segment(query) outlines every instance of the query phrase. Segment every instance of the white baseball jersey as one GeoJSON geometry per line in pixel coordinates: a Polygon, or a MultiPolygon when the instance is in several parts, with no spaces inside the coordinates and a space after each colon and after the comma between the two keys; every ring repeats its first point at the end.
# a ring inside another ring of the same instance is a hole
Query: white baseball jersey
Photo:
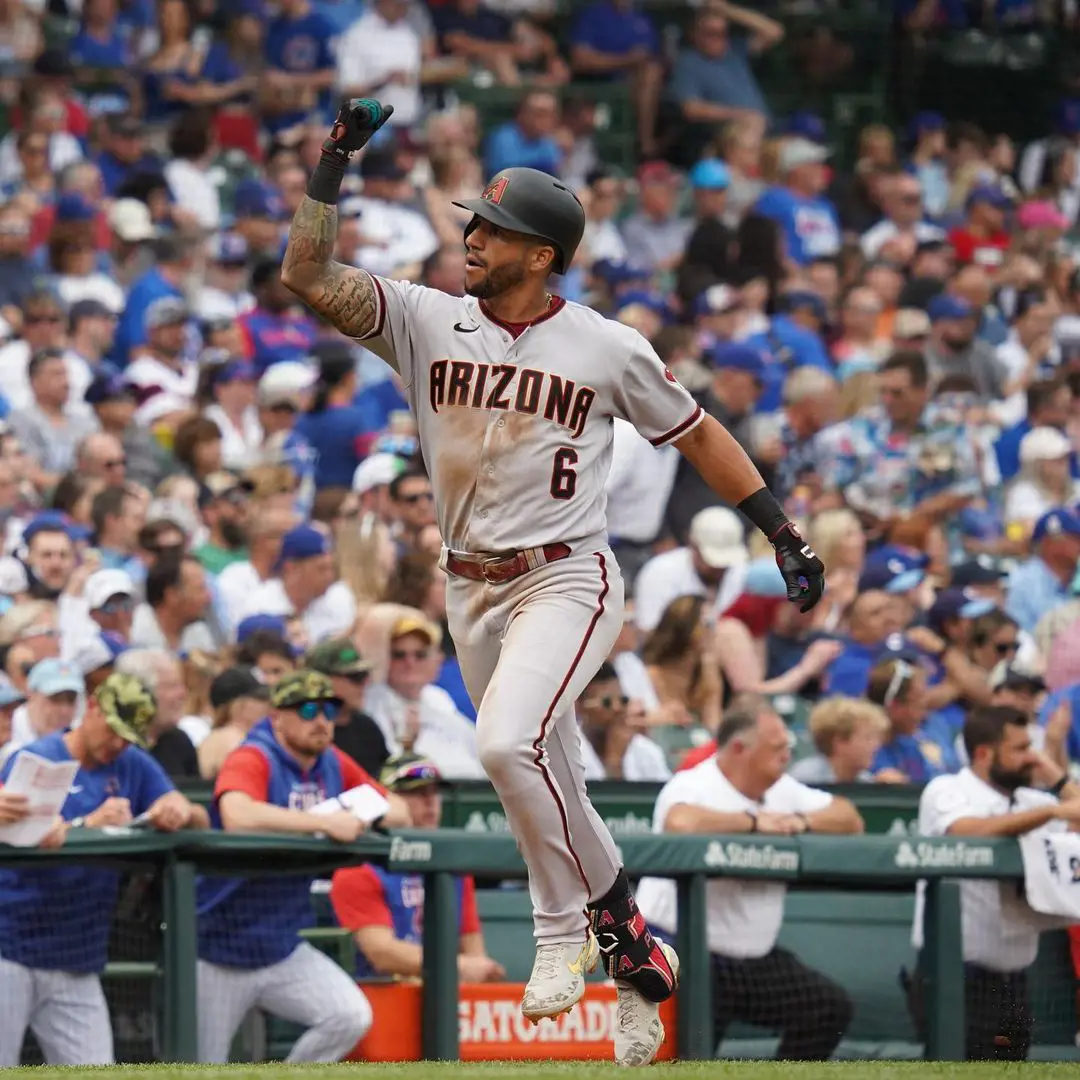
{"type": "Polygon", "coordinates": [[[560,542],[605,541],[605,485],[611,462],[614,416],[629,421],[655,446],[667,445],[700,424],[704,413],[637,331],[607,319],[588,308],[556,298],[548,312],[527,325],[513,327],[497,319],[474,297],[457,298],[430,288],[374,277],[379,306],[375,331],[363,343],[398,371],[417,419],[421,445],[434,488],[439,526],[448,549],[464,552],[501,552],[560,542]]]}

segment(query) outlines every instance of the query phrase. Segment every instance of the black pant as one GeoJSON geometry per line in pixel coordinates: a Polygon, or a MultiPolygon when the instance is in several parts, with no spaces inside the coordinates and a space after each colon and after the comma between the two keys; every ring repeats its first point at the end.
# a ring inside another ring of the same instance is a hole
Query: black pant
{"type": "Polygon", "coordinates": [[[1025,1061],[1030,1048],[1033,1022],[1028,999],[1028,984],[1026,972],[999,973],[971,964],[965,964],[966,1060],[1025,1061]]]}
{"type": "Polygon", "coordinates": [[[829,1058],[843,1036],[853,1017],[853,1003],[843,988],[822,974],[808,967],[787,950],[776,947],[761,958],[738,959],[711,954],[714,983],[714,1038],[719,1044],[730,1022],[737,1020],[780,1032],[781,1039],[777,1052],[778,1060],[823,1060],[829,1058]]]}

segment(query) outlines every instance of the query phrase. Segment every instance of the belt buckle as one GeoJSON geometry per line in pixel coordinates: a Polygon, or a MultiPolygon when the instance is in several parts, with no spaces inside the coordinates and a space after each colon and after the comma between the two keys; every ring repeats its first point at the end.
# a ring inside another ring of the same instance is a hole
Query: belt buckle
{"type": "Polygon", "coordinates": [[[482,578],[486,583],[494,585],[503,583],[505,578],[489,576],[489,568],[506,561],[505,556],[488,556],[480,561],[480,570],[482,578]]]}

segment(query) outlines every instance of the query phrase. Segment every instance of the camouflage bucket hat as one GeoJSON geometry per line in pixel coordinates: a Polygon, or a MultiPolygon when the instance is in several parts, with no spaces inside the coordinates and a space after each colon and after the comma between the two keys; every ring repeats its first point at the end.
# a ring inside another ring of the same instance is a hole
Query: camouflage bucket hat
{"type": "Polygon", "coordinates": [[[338,700],[332,684],[327,676],[321,672],[308,669],[300,669],[285,675],[271,691],[270,702],[275,709],[294,709],[310,701],[338,700]]]}
{"type": "Polygon", "coordinates": [[[322,642],[307,652],[304,658],[304,663],[307,668],[328,675],[348,676],[352,675],[367,674],[371,669],[371,664],[362,658],[352,641],[347,638],[336,638],[322,642]]]}
{"type": "Polygon", "coordinates": [[[128,742],[143,749],[149,748],[146,736],[157,710],[157,704],[153,694],[141,680],[131,675],[114,672],[106,678],[94,693],[94,699],[101,710],[110,729],[128,742]]]}

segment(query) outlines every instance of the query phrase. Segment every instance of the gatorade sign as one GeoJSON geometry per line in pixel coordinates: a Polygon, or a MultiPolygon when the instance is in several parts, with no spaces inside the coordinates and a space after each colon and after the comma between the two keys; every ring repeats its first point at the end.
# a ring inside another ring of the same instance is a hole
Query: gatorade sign
{"type": "MultiPolygon", "coordinates": [[[[525,1021],[519,1009],[525,986],[521,983],[460,985],[458,1008],[459,1057],[463,1061],[537,1060],[608,1061],[613,1060],[617,1002],[614,985],[589,984],[585,998],[568,1014],[533,1025],[525,1021]]],[[[421,1024],[422,986],[415,984],[361,984],[374,1012],[374,1022],[369,1033],[348,1058],[359,1061],[412,1061],[421,1059],[421,1024]]],[[[667,1034],[657,1060],[672,1060],[675,1055],[675,1001],[670,999],[659,1007],[667,1034]]]]}

